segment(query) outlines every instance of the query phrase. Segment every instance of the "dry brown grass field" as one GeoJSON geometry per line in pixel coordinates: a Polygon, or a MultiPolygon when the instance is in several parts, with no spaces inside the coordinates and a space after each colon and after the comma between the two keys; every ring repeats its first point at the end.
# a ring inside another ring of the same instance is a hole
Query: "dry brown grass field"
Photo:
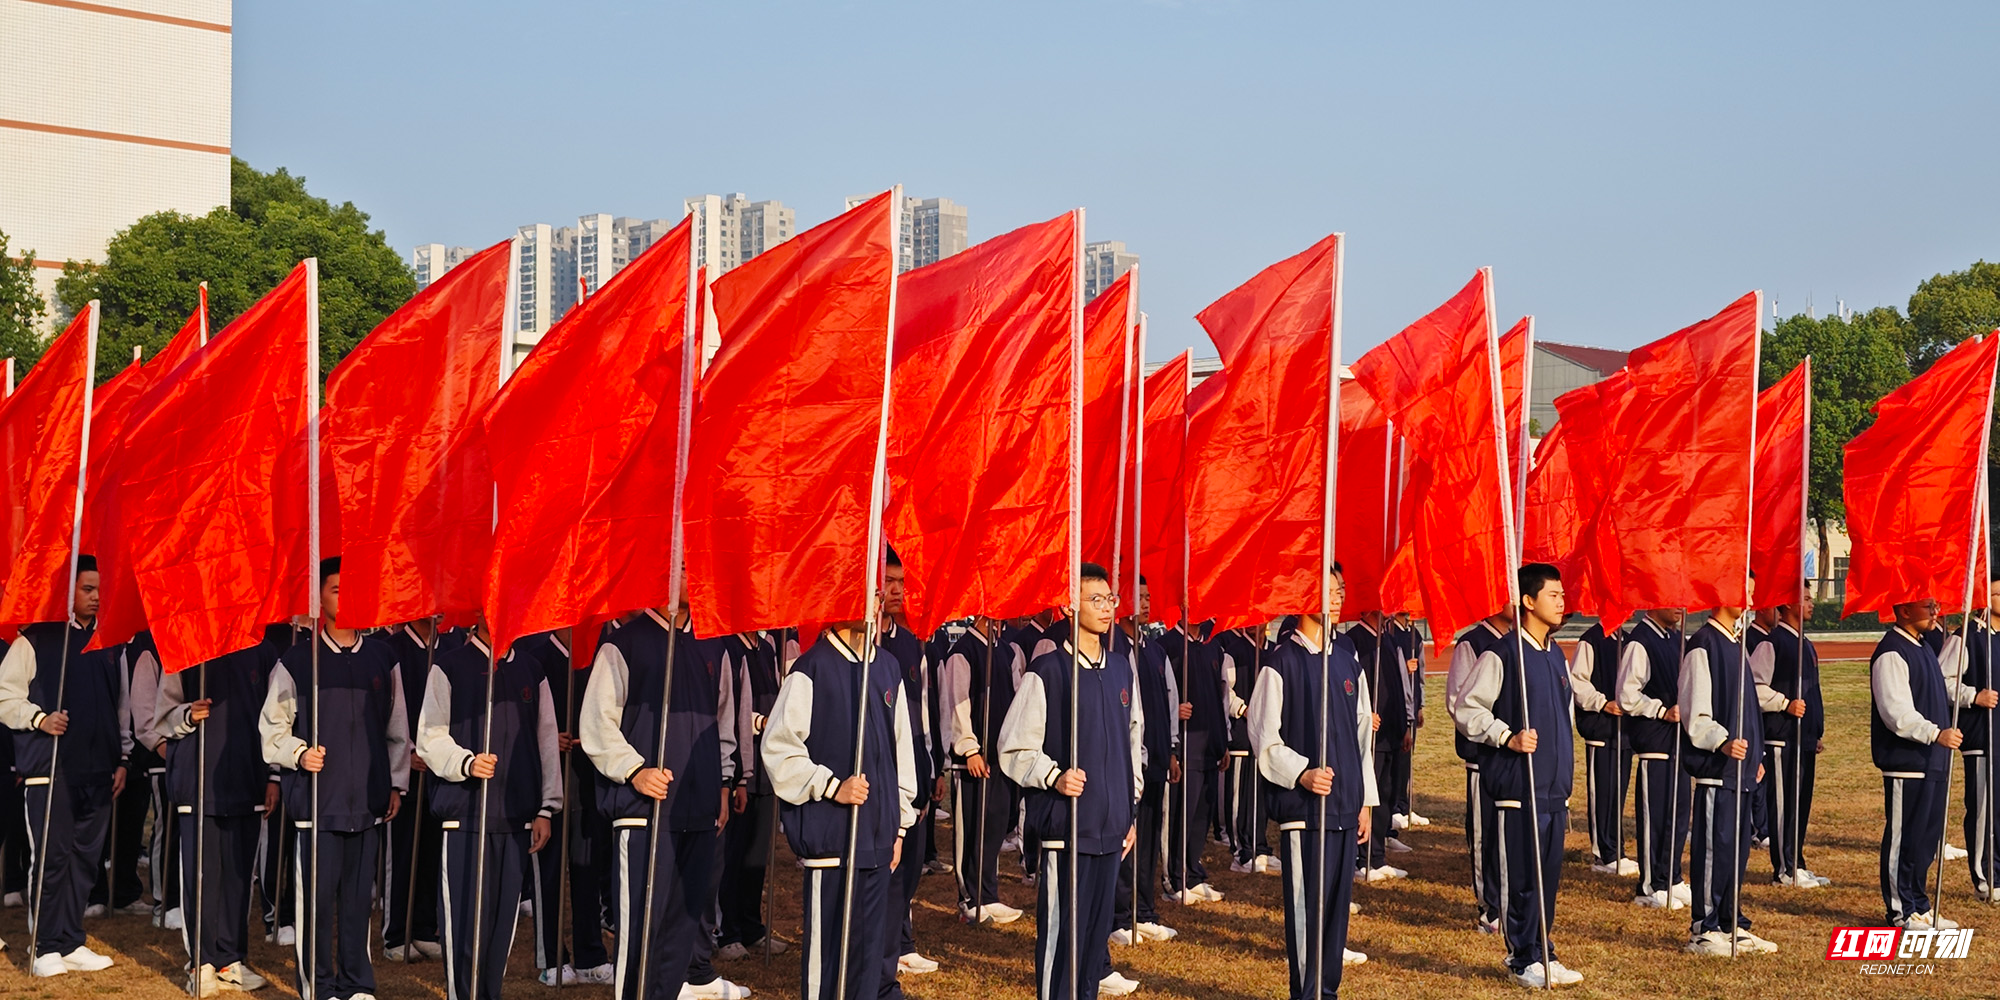
{"type": "MultiPolygon", "coordinates": [[[[1631,881],[1589,872],[1581,790],[1574,801],[1554,939],[1565,963],[1588,977],[1564,993],[1578,997],[1654,997],[1774,1000],[2000,996],[2000,908],[1973,901],[1963,861],[1946,867],[1944,913],[1978,929],[1967,960],[1933,962],[1929,976],[1864,975],[1853,963],[1823,960],[1831,927],[1874,923],[1882,917],[1875,858],[1882,821],[1880,780],[1868,761],[1865,664],[1845,662],[1827,664],[1829,732],[1807,864],[1834,881],[1830,889],[1803,892],[1770,885],[1768,855],[1753,854],[1744,905],[1760,933],[1780,944],[1779,954],[1727,960],[1686,955],[1687,911],[1641,911],[1630,906],[1631,881]]],[[[1409,880],[1356,888],[1364,910],[1352,923],[1351,946],[1369,953],[1369,964],[1349,970],[1342,991],[1354,997],[1517,997],[1527,994],[1502,973],[1500,942],[1473,932],[1462,824],[1461,772],[1438,719],[1434,684],[1432,725],[1420,739],[1416,769],[1417,809],[1434,823],[1404,835],[1416,851],[1397,857],[1409,880]]],[[[1136,996],[1236,1000],[1282,1000],[1287,994],[1277,878],[1231,874],[1221,845],[1210,845],[1208,867],[1227,900],[1188,908],[1162,902],[1163,920],[1182,932],[1175,942],[1112,949],[1114,965],[1143,985],[1136,996]]],[[[917,1000],[1032,1000],[1033,889],[1019,881],[1017,856],[1005,855],[1003,896],[1030,914],[1011,926],[979,931],[956,920],[950,876],[924,878],[915,918],[920,949],[943,965],[936,974],[904,978],[905,993],[917,1000]]],[[[179,941],[137,917],[114,916],[89,922],[92,945],[120,962],[111,970],[37,982],[22,972],[23,909],[0,910],[0,935],[14,946],[0,956],[0,997],[72,999],[114,995],[137,1000],[179,997],[179,941]]],[[[773,999],[797,996],[798,966],[796,950],[773,959],[721,963],[721,973],[773,999]]],[[[444,997],[438,962],[404,966],[381,960],[376,967],[383,999],[444,997]]],[[[782,937],[796,938],[800,877],[780,848],[774,925],[782,937]]],[[[290,996],[290,953],[257,940],[251,964],[274,980],[265,997],[290,996]]],[[[509,994],[555,996],[535,981],[526,921],[513,950],[509,994]]],[[[612,991],[601,986],[564,988],[582,1000],[604,1000],[612,991]]],[[[1955,831],[1963,810],[1955,780],[1950,821],[1955,831]]]]}

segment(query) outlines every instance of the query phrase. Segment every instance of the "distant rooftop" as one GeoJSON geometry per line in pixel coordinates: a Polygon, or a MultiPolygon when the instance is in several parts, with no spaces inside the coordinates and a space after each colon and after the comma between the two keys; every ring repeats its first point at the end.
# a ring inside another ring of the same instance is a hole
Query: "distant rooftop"
{"type": "Polygon", "coordinates": [[[1625,366],[1630,352],[1586,346],[1565,344],[1547,341],[1537,341],[1535,346],[1539,349],[1596,372],[1601,376],[1607,376],[1625,366]]]}

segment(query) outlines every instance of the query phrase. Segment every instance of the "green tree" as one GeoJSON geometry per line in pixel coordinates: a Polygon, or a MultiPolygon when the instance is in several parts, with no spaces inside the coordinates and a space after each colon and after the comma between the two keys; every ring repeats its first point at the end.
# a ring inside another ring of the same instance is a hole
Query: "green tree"
{"type": "Polygon", "coordinates": [[[1809,354],[1813,362],[1811,459],[1808,477],[1808,517],[1816,521],[1821,599],[1827,599],[1831,568],[1830,524],[1844,519],[1842,475],[1844,445],[1873,422],[1873,405],[1912,376],[1903,347],[1908,341],[1908,322],[1891,307],[1860,312],[1847,321],[1836,317],[1817,319],[1798,314],[1779,322],[1763,339],[1760,380],[1765,388],[1781,379],[1809,354]]]}
{"type": "Polygon", "coordinates": [[[48,305],[36,288],[34,280],[35,256],[31,250],[17,260],[8,255],[8,236],[0,231],[0,357],[16,357],[17,376],[24,373],[40,355],[45,343],[39,325],[48,305]]]}
{"type": "Polygon", "coordinates": [[[1903,343],[1913,372],[1921,373],[1954,347],[1971,336],[1988,333],[2000,327],[2000,264],[1979,261],[1963,271],[1935,275],[1921,283],[1908,302],[1909,321],[1903,343]]]}
{"type": "Polygon", "coordinates": [[[160,350],[182,326],[198,304],[198,283],[208,281],[212,331],[218,332],[273,287],[305,257],[318,257],[322,374],[329,373],[363,336],[415,293],[414,276],[380,231],[368,229],[369,216],[347,201],[337,206],[307,192],[305,180],[282,169],[265,174],[233,159],[231,205],[197,217],[169,211],[146,216],[112,239],[100,264],[68,264],[58,284],[58,296],[70,310],[95,297],[102,301],[99,358],[99,378],[107,378],[129,362],[134,344],[150,356],[160,350]]]}

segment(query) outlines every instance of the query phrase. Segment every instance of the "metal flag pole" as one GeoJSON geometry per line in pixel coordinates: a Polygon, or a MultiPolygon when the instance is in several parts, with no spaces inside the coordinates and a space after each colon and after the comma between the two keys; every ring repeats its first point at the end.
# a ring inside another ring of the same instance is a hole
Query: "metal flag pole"
{"type": "MultiPolygon", "coordinates": [[[[1141,615],[1141,599],[1143,547],[1140,527],[1143,498],[1143,415],[1144,411],[1143,362],[1145,346],[1145,316],[1137,311],[1139,271],[1136,262],[1129,272],[1132,284],[1126,326],[1128,337],[1125,378],[1132,391],[1125,393],[1129,417],[1121,431],[1121,453],[1128,438],[1132,448],[1132,553],[1130,582],[1134,605],[1132,609],[1133,631],[1132,675],[1136,692],[1145,639],[1145,622],[1141,615]]],[[[1130,944],[1135,947],[1143,941],[1139,933],[1140,851],[1136,836],[1129,856],[1132,867],[1132,887],[1130,944]]],[[[1124,462],[1120,461],[1120,529],[1123,525],[1124,462]]]]}
{"type": "MultiPolygon", "coordinates": [[[[57,677],[57,691],[53,713],[64,711],[71,630],[76,622],[75,595],[81,539],[82,519],[86,496],[96,351],[101,311],[100,300],[93,299],[86,306],[88,314],[78,466],[71,530],[64,619],[57,677]]],[[[28,918],[30,941],[27,958],[31,966],[38,955],[40,913],[45,900],[46,865],[56,789],[58,757],[61,745],[61,734],[51,734],[48,780],[41,827],[41,836],[32,852],[36,861],[34,887],[28,918]]],[[[13,392],[13,362],[9,358],[6,375],[8,396],[13,392]]]]}
{"type": "MultiPolygon", "coordinates": [[[[2000,876],[2000,838],[2000,831],[1996,831],[1992,807],[1993,795],[1993,760],[1996,733],[1995,716],[2000,714],[2000,709],[1988,709],[1986,718],[1987,724],[1986,784],[1987,800],[1982,806],[1986,813],[1986,871],[1989,901],[2000,891],[1996,886],[1996,876],[2000,876]]],[[[1986,543],[1985,576],[1988,583],[1988,608],[1981,611],[1986,620],[1986,636],[1982,641],[1986,643],[1987,685],[1994,686],[1994,632],[1990,606],[1992,602],[1991,583],[1993,577],[1991,543],[1991,516],[1989,507],[1983,503],[1980,508],[1982,521],[1981,540],[1986,543]]]]}
{"type": "MultiPolygon", "coordinates": [[[[1330,738],[1330,649],[1333,638],[1331,572],[1335,559],[1335,520],[1339,431],[1342,330],[1341,294],[1344,282],[1345,233],[1335,235],[1333,279],[1330,291],[1330,341],[1327,362],[1328,389],[1323,463],[1322,544],[1315,573],[1320,583],[1320,725],[1317,735],[1318,768],[1331,767],[1328,753],[1330,738]]],[[[1328,872],[1328,804],[1330,793],[1319,797],[1317,840],[1318,871],[1315,877],[1318,923],[1313,927],[1312,944],[1313,997],[1317,1000],[1324,991],[1325,936],[1328,872]]]]}
{"type": "MultiPolygon", "coordinates": [[[[1680,734],[1677,729],[1672,736],[1667,779],[1669,795],[1669,807],[1665,836],[1670,846],[1666,877],[1668,881],[1665,890],[1668,896],[1664,912],[1672,914],[1673,890],[1678,883],[1672,881],[1674,868],[1679,861],[1683,846],[1678,831],[1678,787],[1680,773],[1680,734]]],[[[1680,608],[1682,617],[1677,629],[1679,644],[1676,665],[1684,662],[1686,651],[1686,608],[1680,608]]],[[[1679,723],[1669,723],[1677,727],[1679,723]]]]}
{"type": "MultiPolygon", "coordinates": [[[[769,924],[770,916],[774,908],[774,880],[769,873],[775,865],[777,839],[779,835],[779,810],[774,802],[771,807],[768,829],[764,887],[764,904],[761,915],[765,923],[765,939],[762,958],[763,965],[768,970],[771,957],[773,938],[769,924]]],[[[774,658],[780,687],[789,670],[785,661],[786,637],[787,629],[779,629],[772,633],[774,658]]],[[[794,626],[793,630],[795,642],[796,632],[794,626]]]]}
{"type": "MultiPolygon", "coordinates": [[[[693,401],[693,389],[699,357],[700,332],[697,321],[700,276],[696,226],[688,226],[688,267],[683,312],[674,484],[671,505],[670,557],[673,567],[669,575],[667,636],[661,698],[652,767],[664,768],[671,699],[677,667],[680,604],[685,584],[683,577],[684,540],[683,536],[684,494],[688,461],[693,401]]],[[[647,861],[636,978],[636,997],[646,998],[661,842],[666,833],[661,827],[664,798],[655,798],[650,805],[647,833],[647,861]]],[[[631,928],[620,927],[620,934],[629,933],[631,928]]]]}
{"type": "MultiPolygon", "coordinates": [[[[1615,739],[1611,761],[1616,779],[1614,783],[1615,802],[1614,807],[1617,851],[1613,862],[1615,874],[1621,874],[1625,843],[1623,833],[1627,783],[1631,779],[1623,755],[1625,744],[1625,714],[1621,707],[1615,718],[1615,739]]],[[[1617,665],[1621,667],[1626,639],[1620,625],[1614,624],[1608,632],[1617,651],[1618,664],[1613,667],[1613,686],[1617,685],[1617,665]]],[[[1609,702],[1612,706],[1617,704],[1617,693],[1614,689],[1609,702]]]]}
{"type": "MultiPolygon", "coordinates": [[[[1986,503],[1987,471],[1991,440],[1991,427],[1994,410],[1994,378],[2000,372],[1989,371],[1987,382],[1988,394],[1985,418],[1981,425],[1981,439],[1976,485],[1972,496],[1973,508],[1966,561],[1963,605],[1969,623],[1972,608],[1979,533],[1982,520],[1979,513],[1986,503]]],[[[1938,840],[1939,850],[1932,905],[1934,917],[1942,902],[1943,850],[1947,843],[1948,829],[1941,829],[1938,840]]],[[[1962,695],[1965,663],[1961,663],[1954,677],[1951,695],[1951,727],[1957,729],[1959,717],[1959,700],[1962,695]]],[[[1945,785],[1947,800],[1950,784],[1950,753],[1946,753],[1945,785]]],[[[1961,651],[1962,661],[1969,657],[1969,648],[1961,651]]],[[[1996,361],[1996,369],[2000,369],[2000,361],[1996,361]]]]}
{"type": "MultiPolygon", "coordinates": [[[[975,878],[972,887],[972,912],[975,924],[986,923],[985,911],[982,903],[984,868],[984,844],[989,834],[990,818],[987,812],[990,780],[994,761],[990,754],[991,712],[995,689],[994,676],[994,660],[998,623],[989,618],[986,632],[982,634],[985,644],[985,666],[984,679],[986,691],[982,709],[982,721],[978,741],[982,762],[988,770],[988,778],[974,778],[978,783],[979,800],[978,809],[978,842],[973,845],[975,878]]],[[[964,827],[965,823],[957,822],[954,827],[964,827]]],[[[978,629],[978,620],[974,621],[974,628],[978,629]]]]}
{"type": "MultiPolygon", "coordinates": [[[[408,964],[415,962],[414,931],[413,923],[418,850],[426,809],[424,786],[427,771],[417,771],[413,793],[414,822],[410,838],[409,864],[411,869],[406,876],[406,895],[404,915],[403,963],[408,964]]],[[[426,639],[426,680],[433,667],[437,640],[438,616],[431,616],[430,634],[426,639]]]]}
{"type": "MultiPolygon", "coordinates": [[[[197,998],[205,995],[202,989],[202,934],[204,926],[204,872],[205,864],[206,776],[209,763],[206,753],[206,720],[196,730],[198,768],[195,810],[195,865],[193,922],[184,921],[190,950],[193,988],[190,992],[197,998]]],[[[199,697],[206,700],[209,696],[207,685],[207,661],[196,666],[199,697]]],[[[186,864],[182,865],[183,886],[186,882],[186,864]]]]}
{"type": "MultiPolygon", "coordinates": [[[[883,573],[883,515],[886,493],[886,458],[893,385],[893,359],[898,280],[894,270],[896,248],[900,247],[902,187],[898,184],[891,189],[888,216],[888,243],[892,260],[882,366],[883,383],[878,415],[878,430],[871,477],[864,570],[864,615],[861,656],[855,685],[857,709],[853,765],[850,777],[863,775],[866,721],[870,698],[867,694],[878,641],[880,595],[879,586],[883,573]]],[[[849,806],[848,836],[843,864],[840,953],[838,962],[835,1000],[847,1000],[847,978],[850,961],[854,887],[857,872],[860,808],[859,804],[849,806]]]]}
{"type": "MultiPolygon", "coordinates": [[[[1803,539],[1809,500],[1812,414],[1813,410],[1811,356],[1807,355],[1803,362],[1807,373],[1803,399],[1804,416],[1802,434],[1799,522],[1800,547],[1797,604],[1800,620],[1797,630],[1798,644],[1794,697],[1803,703],[1805,694],[1806,644],[1804,633],[1807,626],[1804,610],[1807,593],[1805,574],[1806,546],[1803,539]]],[[[1793,720],[1793,738],[1791,800],[1787,816],[1789,829],[1784,831],[1791,849],[1791,874],[1795,888],[1802,868],[1803,838],[1805,825],[1799,814],[1802,798],[1803,762],[1805,754],[1814,751],[1805,746],[1805,728],[1802,715],[1793,720]]]]}
{"type": "MultiPolygon", "coordinates": [[[[1749,499],[1754,497],[1757,436],[1757,380],[1761,365],[1761,336],[1753,339],[1753,353],[1749,379],[1751,414],[1746,472],[1746,503],[1744,543],[1743,614],[1748,615],[1754,606],[1752,562],[1754,546],[1755,506],[1749,499]]],[[[1739,621],[1736,627],[1739,655],[1736,673],[1735,724],[1729,735],[1732,740],[1740,738],[1743,731],[1745,676],[1749,669],[1749,652],[1747,644],[1747,622],[1739,621]]],[[[1732,898],[1729,919],[1732,959],[1739,954],[1741,885],[1745,866],[1737,853],[1730,858],[1732,898]]],[[[1735,763],[1733,843],[1741,843],[1747,831],[1744,809],[1743,779],[1745,760],[1740,758],[1735,763]]],[[[1762,291],[1757,291],[1758,306],[1753,315],[1761,315],[1762,291]]]]}
{"type": "MultiPolygon", "coordinates": [[[[564,748],[559,756],[562,787],[562,819],[560,831],[556,917],[558,944],[553,960],[556,967],[556,988],[560,991],[564,985],[562,971],[564,955],[574,953],[574,936],[569,924],[569,906],[572,812],[571,806],[573,750],[564,748]]],[[[565,665],[566,693],[562,733],[568,737],[576,732],[575,670],[573,652],[576,639],[573,629],[568,649],[558,642],[557,647],[569,660],[565,665]]]]}
{"type": "MultiPolygon", "coordinates": [[[[313,628],[310,644],[311,702],[311,750],[321,747],[319,662],[323,623],[319,566],[321,558],[320,499],[319,353],[318,274],[316,257],[306,259],[309,303],[306,370],[308,451],[308,552],[309,614],[313,628]]],[[[310,903],[300,962],[301,1000],[315,1000],[319,922],[320,771],[312,771],[309,778],[311,809],[309,833],[312,873],[309,896],[310,903]]]]}
{"type": "MultiPolygon", "coordinates": [[[[1069,683],[1067,769],[1076,769],[1080,763],[1080,674],[1082,666],[1080,613],[1081,609],[1081,515],[1083,326],[1083,255],[1084,209],[1077,208],[1074,216],[1073,237],[1071,369],[1068,507],[1069,516],[1067,529],[1071,648],[1069,683]]],[[[1079,984],[1079,955],[1082,939],[1077,926],[1080,909],[1076,896],[1078,892],[1080,796],[1070,796],[1069,811],[1067,893],[1067,955],[1069,996],[1076,998],[1083,996],[1079,984]]]]}

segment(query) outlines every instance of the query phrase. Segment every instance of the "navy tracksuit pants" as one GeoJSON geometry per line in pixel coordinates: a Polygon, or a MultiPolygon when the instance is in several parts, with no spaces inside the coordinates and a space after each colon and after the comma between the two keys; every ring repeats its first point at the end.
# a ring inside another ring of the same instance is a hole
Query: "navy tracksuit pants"
{"type": "Polygon", "coordinates": [[[1802,855],[1811,813],[1816,775],[1817,753],[1810,747],[1801,748],[1799,756],[1794,757],[1794,748],[1788,745],[1767,743],[1767,771],[1761,789],[1767,801],[1767,810],[1772,819],[1769,848],[1774,875],[1788,875],[1799,868],[1810,868],[1803,861],[1802,855]]]}
{"type": "Polygon", "coordinates": [[[1185,733],[1185,751],[1182,781],[1168,787],[1167,856],[1165,877],[1170,891],[1176,892],[1210,881],[1202,861],[1210,816],[1214,807],[1214,787],[1217,776],[1215,769],[1204,765],[1206,735],[1199,732],[1185,733]]]}
{"type": "Polygon", "coordinates": [[[1099,981],[1111,973],[1107,940],[1113,928],[1114,903],[1120,854],[1076,854],[1076,900],[1070,901],[1071,853],[1058,840],[1042,843],[1041,866],[1037,886],[1036,984],[1038,1000],[1092,1000],[1097,994],[1099,981]],[[1070,979],[1070,950],[1073,941],[1078,947],[1076,967],[1078,982],[1073,989],[1070,979]]]}
{"type": "Polygon", "coordinates": [[[1898,925],[1909,916],[1931,912],[1934,905],[1928,894],[1928,874],[1932,863],[1936,860],[1945,824],[1947,781],[1944,775],[1929,777],[1900,777],[1884,774],[1885,824],[1880,853],[1880,878],[1888,922],[1898,925]]]}
{"type": "Polygon", "coordinates": [[[1996,813],[2000,813],[2000,789],[1994,782],[1992,754],[1986,752],[1975,751],[1964,755],[1966,808],[1963,830],[1968,853],[1968,862],[1976,895],[1990,896],[2000,870],[2000,837],[2000,830],[1996,830],[1996,813]]]}
{"type": "Polygon", "coordinates": [[[61,777],[53,781],[31,778],[25,788],[28,832],[31,844],[29,884],[32,894],[37,864],[42,865],[41,898],[31,900],[30,920],[34,920],[37,954],[67,954],[84,945],[83,912],[99,872],[111,816],[111,786],[108,780],[78,786],[61,777]],[[42,824],[47,815],[46,832],[42,824]]]}
{"type": "Polygon", "coordinates": [[[1247,866],[1258,856],[1266,856],[1272,853],[1267,831],[1268,821],[1265,813],[1253,759],[1248,751],[1231,751],[1228,760],[1229,768],[1224,777],[1233,827],[1231,837],[1232,861],[1247,866]]]}
{"type": "Polygon", "coordinates": [[[182,943],[193,958],[197,903],[200,911],[200,964],[222,968],[247,958],[249,886],[263,821],[261,812],[228,816],[204,815],[199,845],[205,857],[197,861],[196,818],[191,807],[177,807],[180,851],[181,897],[188,902],[183,911],[182,943]]]}
{"type": "Polygon", "coordinates": [[[436,908],[442,935],[448,998],[452,1000],[497,1000],[501,995],[510,950],[515,936],[532,836],[526,829],[480,835],[450,822],[443,828],[440,851],[443,871],[441,894],[436,908]],[[480,841],[484,839],[484,893],[480,893],[480,841]]]}
{"type": "MultiPolygon", "coordinates": [[[[842,857],[805,859],[803,873],[803,937],[801,948],[801,1000],[834,1000],[840,976],[845,876],[842,857]]],[[[848,922],[845,996],[853,1000],[865,1000],[878,996],[883,966],[879,959],[888,922],[884,915],[891,905],[891,870],[886,866],[856,869],[851,912],[848,922]]]]}
{"type": "Polygon", "coordinates": [[[1593,863],[1607,865],[1614,864],[1624,856],[1623,813],[1631,779],[1634,752],[1620,737],[1610,741],[1585,741],[1585,758],[1587,805],[1593,863]]]}
{"type": "Polygon", "coordinates": [[[1015,822],[1021,803],[1021,793],[1017,784],[994,771],[988,779],[976,779],[960,768],[954,781],[955,799],[952,810],[955,841],[954,864],[961,908],[999,902],[999,861],[1002,843],[1015,822]],[[979,815],[982,785],[985,797],[984,816],[979,815]],[[976,880],[978,900],[974,900],[976,880]]]}
{"type": "Polygon", "coordinates": [[[1355,830],[1308,831],[1303,823],[1285,823],[1278,830],[1281,844],[1285,943],[1290,976],[1289,1000],[1330,1000],[1336,996],[1342,976],[1357,847],[1355,830]],[[1320,984],[1315,998],[1314,980],[1320,984]]]}
{"type": "MultiPolygon", "coordinates": [[[[1515,974],[1543,961],[1542,921],[1553,927],[1562,867],[1562,849],[1567,817],[1567,803],[1559,800],[1538,801],[1533,824],[1528,810],[1521,801],[1498,806],[1498,849],[1504,907],[1503,931],[1507,947],[1506,966],[1515,974]],[[1538,885],[1535,854],[1539,847],[1541,862],[1538,885]]],[[[1548,950],[1550,960],[1558,959],[1552,942],[1548,950]]]]}
{"type": "Polygon", "coordinates": [[[1137,922],[1158,923],[1157,900],[1160,885],[1159,871],[1165,790],[1165,783],[1148,783],[1135,809],[1136,842],[1132,852],[1120,863],[1114,906],[1114,928],[1134,929],[1135,875],[1136,871],[1137,922]]]}
{"type": "Polygon", "coordinates": [[[618,944],[614,995],[622,1000],[637,998],[641,951],[645,951],[645,996],[651,1000],[676,1000],[694,959],[703,916],[713,904],[718,836],[714,830],[671,831],[659,839],[652,900],[651,943],[642,949],[645,923],[648,851],[655,849],[653,833],[642,818],[614,820],[613,832],[620,899],[618,944]]]}
{"type": "Polygon", "coordinates": [[[420,772],[413,777],[417,787],[416,793],[405,798],[397,816],[388,824],[385,835],[389,838],[389,878],[384,902],[383,939],[385,947],[403,946],[412,941],[439,942],[441,848],[443,832],[438,820],[429,814],[424,786],[430,783],[427,775],[420,772]],[[407,911],[410,926],[404,926],[407,911]]]}
{"type": "Polygon", "coordinates": [[[1465,769],[1467,806],[1465,826],[1472,868],[1472,885],[1476,899],[1478,920],[1487,923],[1500,921],[1502,909],[1497,810],[1480,785],[1480,773],[1476,765],[1467,764],[1465,769]]]}
{"type": "MultiPolygon", "coordinates": [[[[1718,783],[1697,782],[1693,788],[1690,876],[1692,894],[1691,937],[1713,931],[1733,935],[1736,929],[1752,926],[1741,914],[1741,886],[1751,848],[1750,811],[1756,788],[1745,788],[1740,794],[1718,783]]],[[[1746,771],[1755,767],[1754,763],[1745,762],[1746,771]]]]}
{"type": "Polygon", "coordinates": [[[1682,880],[1682,848],[1689,836],[1692,784],[1670,754],[1642,754],[1639,759],[1635,808],[1638,830],[1640,874],[1636,895],[1667,891],[1682,880]]]}
{"type": "Polygon", "coordinates": [[[297,970],[315,969],[311,986],[306,984],[302,970],[297,984],[301,997],[312,1000],[349,997],[358,992],[375,993],[375,983],[370,956],[369,925],[372,907],[372,891],[379,863],[380,841],[385,827],[379,825],[355,832],[328,831],[319,838],[316,881],[308,875],[308,866],[314,862],[310,828],[296,828],[290,896],[294,899],[295,957],[297,970]],[[307,900],[317,895],[313,920],[307,919],[307,900]],[[315,950],[313,961],[306,958],[308,944],[315,950]]]}

